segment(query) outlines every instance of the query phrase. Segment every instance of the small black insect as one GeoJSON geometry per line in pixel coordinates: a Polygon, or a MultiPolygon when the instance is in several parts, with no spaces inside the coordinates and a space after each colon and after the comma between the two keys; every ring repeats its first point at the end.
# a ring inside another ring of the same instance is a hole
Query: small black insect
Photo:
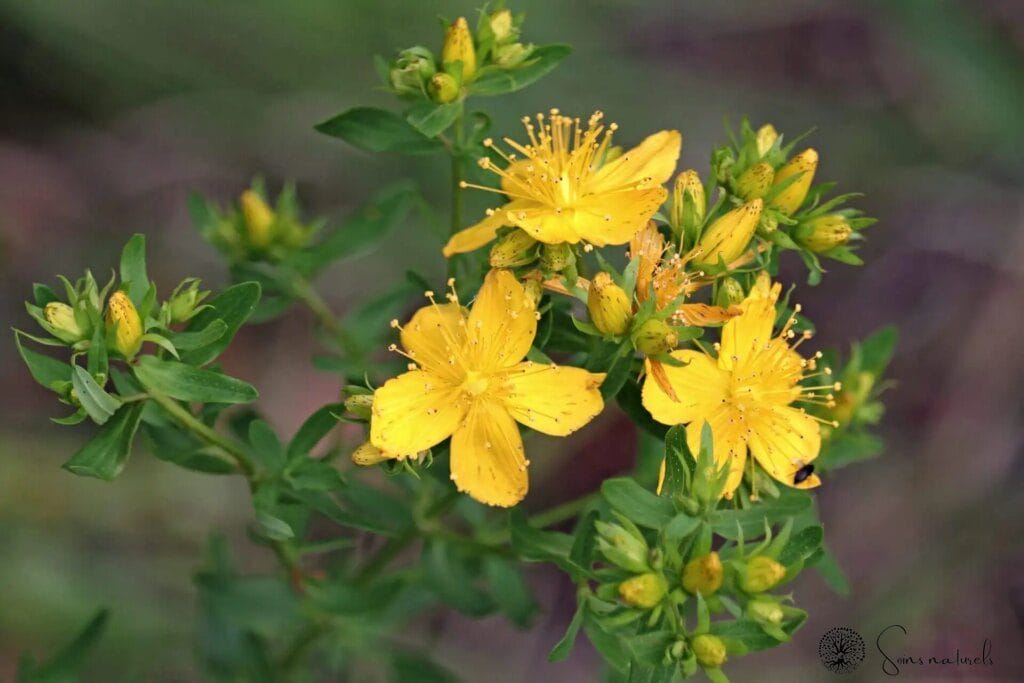
{"type": "Polygon", "coordinates": [[[793,479],[794,484],[799,484],[807,479],[814,472],[814,466],[809,464],[804,466],[795,472],[793,479]]]}

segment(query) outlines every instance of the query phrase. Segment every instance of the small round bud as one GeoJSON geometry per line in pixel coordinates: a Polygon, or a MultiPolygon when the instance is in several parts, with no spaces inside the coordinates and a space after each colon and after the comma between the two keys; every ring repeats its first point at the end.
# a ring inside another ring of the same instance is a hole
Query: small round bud
{"type": "Polygon", "coordinates": [[[844,217],[838,214],[831,214],[818,217],[798,225],[795,229],[793,234],[796,241],[810,250],[816,252],[822,252],[847,243],[853,231],[844,217]]]}
{"type": "Polygon", "coordinates": [[[538,253],[537,242],[524,231],[517,228],[499,238],[492,247],[490,254],[490,265],[495,268],[511,268],[526,265],[536,260],[538,253]]]}
{"type": "Polygon", "coordinates": [[[779,222],[777,217],[773,212],[764,211],[757,225],[756,231],[757,235],[765,239],[770,238],[771,234],[777,230],[779,222]]]}
{"type": "Polygon", "coordinates": [[[200,280],[192,278],[184,281],[178,286],[168,302],[168,308],[170,315],[170,323],[182,323],[191,319],[195,314],[199,303],[208,296],[210,292],[199,292],[200,280]]]}
{"type": "Polygon", "coordinates": [[[709,634],[702,634],[694,637],[691,642],[691,647],[699,664],[706,668],[713,669],[718,668],[726,661],[727,657],[726,648],[722,640],[716,636],[709,634]]]}
{"type": "Polygon", "coordinates": [[[131,358],[137,353],[142,343],[143,328],[137,309],[127,294],[120,290],[115,292],[110,296],[107,307],[106,322],[106,328],[108,336],[108,344],[125,358],[131,358]]]}
{"type": "Polygon", "coordinates": [[[374,397],[374,394],[356,394],[350,396],[345,399],[344,404],[347,411],[358,418],[370,420],[374,397]]]}
{"type": "Polygon", "coordinates": [[[442,104],[450,103],[458,98],[459,94],[459,88],[458,83],[454,77],[449,74],[441,72],[434,75],[431,79],[429,85],[429,92],[432,99],[436,102],[442,104]]]}
{"type": "Polygon", "coordinates": [[[709,596],[716,592],[722,585],[724,576],[723,566],[717,552],[712,552],[704,556],[695,558],[687,563],[683,570],[681,580],[683,588],[689,593],[694,594],[700,593],[705,596],[709,596]]]}
{"type": "Polygon", "coordinates": [[[402,51],[394,62],[389,74],[390,83],[395,92],[401,95],[409,95],[422,94],[431,77],[437,72],[433,54],[425,48],[417,46],[402,51]]]}
{"type": "Polygon", "coordinates": [[[638,575],[624,581],[619,586],[619,594],[623,601],[632,606],[646,609],[650,609],[658,605],[667,592],[667,586],[664,578],[660,572],[650,572],[638,575]]]}
{"type": "Polygon", "coordinates": [[[786,573],[786,568],[775,560],[766,556],[755,556],[749,560],[741,573],[740,582],[740,587],[744,592],[752,594],[764,592],[774,587],[782,580],[786,573]]]}
{"type": "Polygon", "coordinates": [[[450,71],[451,65],[456,62],[462,62],[461,80],[464,83],[470,83],[476,71],[476,57],[473,39],[467,21],[464,17],[460,17],[447,29],[441,52],[441,62],[446,71],[450,71]]]}
{"type": "Polygon", "coordinates": [[[491,14],[489,18],[489,26],[496,42],[500,43],[508,39],[513,37],[514,25],[512,14],[509,9],[501,9],[491,14]]]}
{"type": "Polygon", "coordinates": [[[60,302],[53,302],[46,304],[43,310],[45,319],[52,329],[48,330],[56,337],[67,344],[73,344],[84,339],[88,336],[88,331],[81,326],[76,319],[74,308],[66,303],[60,302]]]}
{"type": "Polygon", "coordinates": [[[563,271],[570,267],[575,265],[576,257],[570,245],[563,243],[557,244],[545,244],[541,252],[541,258],[540,262],[541,266],[546,272],[553,273],[558,273],[563,271]]]}
{"type": "Polygon", "coordinates": [[[739,281],[732,277],[727,277],[719,282],[718,291],[716,295],[716,304],[723,308],[727,308],[740,303],[745,299],[745,294],[742,286],[739,281]]]}
{"type": "Polygon", "coordinates": [[[587,301],[587,306],[591,321],[598,330],[606,335],[621,336],[627,332],[632,316],[632,305],[626,292],[614,282],[608,273],[602,271],[596,275],[591,283],[587,301]]]}
{"type": "Polygon", "coordinates": [[[679,344],[678,332],[664,321],[654,318],[650,318],[641,325],[633,335],[633,342],[636,349],[647,356],[654,356],[669,352],[679,344]]]}
{"type": "Polygon", "coordinates": [[[366,441],[354,450],[351,457],[354,464],[361,466],[370,466],[378,464],[389,458],[385,453],[368,441],[366,441]]]}
{"type": "Polygon", "coordinates": [[[672,225],[678,229],[692,230],[703,221],[706,210],[706,200],[704,188],[696,171],[689,168],[676,177],[673,189],[671,209],[672,225]]]}
{"type": "Polygon", "coordinates": [[[773,125],[769,123],[760,127],[756,134],[756,145],[758,156],[763,157],[773,146],[778,138],[778,134],[773,125]]]}
{"type": "Polygon", "coordinates": [[[492,53],[492,59],[495,64],[507,69],[515,68],[524,62],[531,54],[533,50],[533,45],[525,45],[519,42],[497,46],[492,53]]]}
{"type": "Polygon", "coordinates": [[[747,604],[746,613],[753,620],[764,623],[774,625],[780,624],[784,618],[784,614],[782,609],[778,603],[766,600],[752,600],[747,604]]]}
{"type": "Polygon", "coordinates": [[[272,241],[272,229],[275,218],[274,212],[259,193],[253,190],[246,190],[240,197],[240,203],[249,244],[258,249],[266,248],[272,241]]]}
{"type": "Polygon", "coordinates": [[[770,206],[777,209],[786,215],[791,215],[798,210],[805,200],[814,178],[818,162],[818,155],[815,150],[810,148],[805,150],[791,159],[776,172],[774,179],[773,186],[777,186],[790,178],[799,175],[799,177],[791,183],[771,200],[770,206]]]}

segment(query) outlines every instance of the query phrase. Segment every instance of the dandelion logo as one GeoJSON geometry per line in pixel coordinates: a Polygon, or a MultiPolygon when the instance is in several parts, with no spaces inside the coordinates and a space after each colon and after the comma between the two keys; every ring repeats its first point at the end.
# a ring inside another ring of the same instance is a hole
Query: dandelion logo
{"type": "Polygon", "coordinates": [[[825,668],[834,674],[847,674],[855,671],[865,657],[865,643],[860,634],[848,627],[835,627],[825,632],[819,642],[818,653],[825,668]]]}

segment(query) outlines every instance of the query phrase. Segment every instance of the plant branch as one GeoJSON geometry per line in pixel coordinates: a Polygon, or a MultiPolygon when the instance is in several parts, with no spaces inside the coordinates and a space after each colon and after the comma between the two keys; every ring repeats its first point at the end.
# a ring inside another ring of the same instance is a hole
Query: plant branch
{"type": "Polygon", "coordinates": [[[350,356],[358,353],[357,345],[327,304],[311,285],[308,280],[299,275],[293,275],[291,282],[291,289],[296,298],[304,304],[314,315],[321,326],[333,337],[345,354],[350,356]]]}

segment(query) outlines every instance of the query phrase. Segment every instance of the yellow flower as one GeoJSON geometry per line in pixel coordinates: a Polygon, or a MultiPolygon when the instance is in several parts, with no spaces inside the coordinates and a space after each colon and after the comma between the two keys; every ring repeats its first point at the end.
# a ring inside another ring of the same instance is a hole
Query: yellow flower
{"type": "Polygon", "coordinates": [[[781,286],[761,278],[741,305],[741,314],[727,322],[722,330],[717,359],[702,350],[678,350],[671,355],[686,365],[662,368],[679,401],[675,401],[657,381],[645,380],[642,396],[643,404],[656,420],[665,424],[686,424],[687,445],[696,453],[699,449],[703,424],[708,423],[712,430],[715,461],[720,469],[728,466],[729,474],[723,492],[729,497],[742,480],[748,450],[769,475],[788,486],[804,489],[821,485],[810,463],[818,456],[821,443],[818,419],[791,404],[798,402],[834,404],[832,393],[818,393],[840,388],[838,382],[806,387],[799,383],[810,376],[831,375],[830,369],[814,373],[820,353],[806,361],[794,349],[812,335],[806,331],[792,347],[789,341],[797,335],[791,330],[796,318],[789,318],[778,335],[772,333],[781,286]]]}
{"type": "Polygon", "coordinates": [[[470,311],[460,305],[454,291],[448,296],[449,303],[432,303],[420,309],[404,327],[393,321],[392,325],[400,330],[403,353],[412,361],[410,371],[388,381],[375,392],[371,425],[371,444],[398,459],[430,448],[451,436],[451,477],[457,488],[482,503],[507,507],[522,500],[528,489],[527,465],[516,421],[548,435],[565,436],[585,425],[604,408],[598,388],[605,376],[580,369],[524,361],[537,331],[536,303],[509,271],[492,270],[487,276],[470,311]]]}
{"type": "Polygon", "coordinates": [[[143,332],[142,323],[137,310],[130,298],[121,290],[115,292],[109,297],[106,318],[106,326],[113,348],[123,356],[129,358],[135,355],[141,346],[143,332]]]}
{"type": "Polygon", "coordinates": [[[649,136],[638,146],[611,161],[605,160],[616,124],[603,125],[601,112],[593,114],[584,128],[579,119],[562,115],[554,108],[549,119],[538,113],[536,125],[528,116],[523,119],[529,141],[524,145],[507,138],[503,141],[515,151],[508,154],[496,147],[490,139],[483,142],[508,162],[505,168],[499,168],[486,156],[480,160],[481,167],[501,177],[501,190],[462,182],[462,187],[473,187],[505,195],[511,201],[498,209],[490,210],[484,220],[455,234],[443,249],[444,256],[471,251],[491,242],[502,225],[520,227],[537,240],[548,244],[588,242],[598,246],[626,243],[644,226],[666,198],[667,192],[661,185],[671,177],[681,149],[681,137],[678,131],[662,131],[649,136]]]}

